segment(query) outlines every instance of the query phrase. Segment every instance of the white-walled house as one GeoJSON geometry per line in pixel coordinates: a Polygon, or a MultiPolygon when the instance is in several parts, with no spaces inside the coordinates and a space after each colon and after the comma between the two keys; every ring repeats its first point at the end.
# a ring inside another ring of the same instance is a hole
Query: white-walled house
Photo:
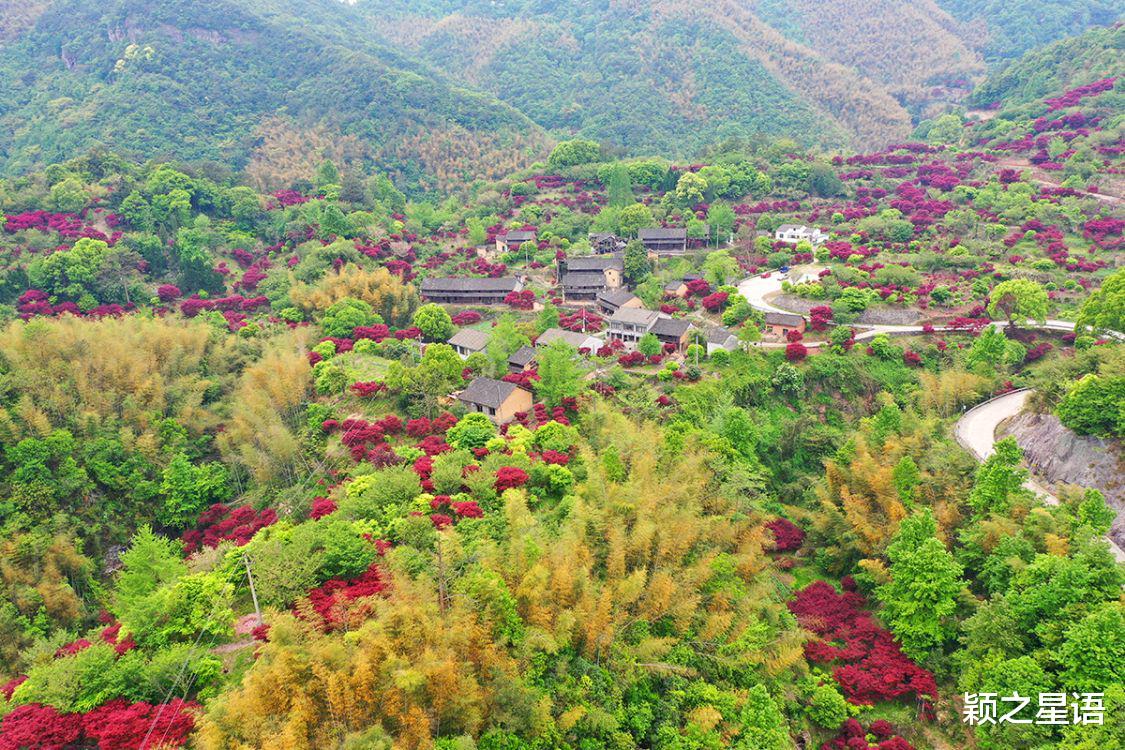
{"type": "Polygon", "coordinates": [[[785,224],[778,227],[775,233],[776,241],[792,244],[796,244],[802,241],[809,241],[814,247],[821,245],[829,239],[829,235],[823,232],[819,228],[802,225],[785,224]]]}

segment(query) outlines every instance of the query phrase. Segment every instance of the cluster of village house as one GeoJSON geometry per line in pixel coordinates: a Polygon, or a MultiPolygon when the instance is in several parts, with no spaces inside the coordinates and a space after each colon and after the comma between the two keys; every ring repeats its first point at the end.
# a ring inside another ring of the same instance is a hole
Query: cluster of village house
{"type": "MultiPolygon", "coordinates": [[[[629,290],[625,281],[623,254],[625,241],[611,234],[591,234],[590,240],[594,255],[566,257],[558,263],[558,286],[565,303],[581,307],[594,307],[608,319],[605,337],[551,327],[537,338],[534,347],[522,347],[507,360],[511,373],[520,373],[534,366],[537,348],[562,340],[584,355],[595,352],[611,341],[618,341],[627,350],[633,350],[644,335],[652,333],[664,348],[680,353],[689,345],[697,328],[691,322],[645,308],[641,300],[629,290]]],[[[423,279],[420,295],[428,302],[451,305],[502,305],[510,293],[523,291],[525,280],[519,276],[495,278],[445,277],[423,279]]],[[[471,382],[457,397],[467,410],[485,413],[498,423],[507,423],[532,406],[532,394],[515,383],[481,377],[471,382]]],[[[660,257],[686,254],[689,245],[685,228],[655,228],[639,230],[638,236],[651,256],[660,257]]],[[[464,358],[485,350],[490,336],[484,331],[468,328],[460,330],[447,342],[464,358]]],[[[804,331],[805,319],[797,314],[766,313],[764,334],[781,340],[792,330],[804,331]]],[[[733,351],[739,344],[738,337],[722,326],[708,326],[701,331],[708,355],[720,350],[733,351]]],[[[776,240],[794,244],[805,239],[819,245],[827,238],[820,230],[785,224],[775,232],[776,240]]],[[[535,242],[536,233],[528,231],[511,231],[496,239],[498,251],[515,250],[525,242],[535,242]]],[[[665,294],[682,297],[687,294],[687,284],[695,277],[689,276],[665,285],[665,294]]]]}

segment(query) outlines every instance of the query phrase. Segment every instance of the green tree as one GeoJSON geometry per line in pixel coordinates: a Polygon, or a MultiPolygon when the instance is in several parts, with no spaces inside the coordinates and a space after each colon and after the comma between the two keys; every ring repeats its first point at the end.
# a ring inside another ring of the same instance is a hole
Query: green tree
{"type": "Polygon", "coordinates": [[[691,172],[685,172],[678,181],[675,190],[675,198],[678,205],[683,206],[693,206],[699,203],[703,202],[705,193],[708,187],[707,181],[698,174],[691,172]]]}
{"type": "Polygon", "coordinates": [[[917,488],[921,480],[919,469],[910,455],[904,455],[896,464],[892,473],[892,479],[901,500],[908,507],[914,502],[917,488]]]}
{"type": "Polygon", "coordinates": [[[954,145],[960,143],[964,135],[963,123],[958,115],[950,113],[939,117],[930,124],[926,139],[930,143],[936,145],[954,145]]]}
{"type": "Polygon", "coordinates": [[[182,546],[174,540],[158,536],[147,526],[142,526],[134,535],[127,550],[120,555],[121,569],[116,578],[112,611],[120,618],[123,613],[127,612],[162,585],[174,582],[187,573],[187,568],[181,557],[182,546]]]}
{"type": "Polygon", "coordinates": [[[758,684],[749,690],[739,718],[740,736],[733,746],[738,750],[789,750],[792,746],[787,723],[779,708],[764,685],[758,684]]]}
{"type": "Polygon", "coordinates": [[[636,286],[641,284],[648,279],[652,272],[652,263],[644,246],[640,240],[630,240],[627,245],[624,254],[624,274],[627,280],[631,285],[636,286]]]}
{"type": "Polygon", "coordinates": [[[808,190],[810,194],[822,197],[830,197],[844,194],[844,185],[837,175],[835,170],[830,165],[819,163],[810,166],[808,177],[808,190]]]}
{"type": "Polygon", "coordinates": [[[601,147],[596,141],[583,139],[573,139],[558,143],[552,151],[548,159],[548,165],[555,169],[584,164],[593,163],[599,161],[601,157],[601,147]]]}
{"type": "Polygon", "coordinates": [[[658,338],[650,332],[644,334],[637,343],[637,350],[647,356],[653,356],[661,353],[662,346],[658,338]]]}
{"type": "Polygon", "coordinates": [[[737,221],[737,216],[729,204],[723,201],[716,201],[709,206],[707,220],[716,243],[726,243],[732,232],[737,221]]]}
{"type": "Polygon", "coordinates": [[[713,286],[718,287],[723,286],[738,277],[740,270],[738,263],[727,250],[718,250],[707,254],[702,267],[704,278],[713,286]]]}
{"type": "Polygon", "coordinates": [[[833,684],[822,684],[815,687],[808,696],[805,711],[811,720],[819,726],[828,729],[837,729],[849,716],[848,702],[833,684]]]}
{"type": "Polygon", "coordinates": [[[423,305],[416,310],[412,319],[412,325],[421,330],[426,341],[446,341],[454,334],[454,325],[448,312],[440,305],[430,303],[423,305]]]}
{"type": "Polygon", "coordinates": [[[1101,692],[1109,685],[1125,683],[1125,618],[1122,605],[1118,602],[1106,602],[1067,629],[1059,651],[1059,660],[1064,667],[1060,677],[1066,690],[1074,692],[1101,692]]]}
{"type": "Polygon", "coordinates": [[[536,319],[536,330],[540,334],[549,329],[558,327],[560,322],[560,314],[558,309],[553,303],[548,300],[544,304],[542,309],[536,319]]]}
{"type": "Polygon", "coordinates": [[[1110,436],[1125,436],[1125,376],[1108,376],[1088,374],[1072,385],[1057,406],[1057,413],[1063,424],[1081,435],[1110,436]]]}
{"type": "Polygon", "coordinates": [[[163,472],[161,490],[164,500],[157,519],[164,525],[179,528],[187,527],[210,505],[228,500],[230,496],[229,477],[226,468],[221,464],[212,462],[196,466],[191,463],[187,456],[181,453],[172,460],[163,472]]]}
{"type": "Polygon", "coordinates": [[[921,660],[938,650],[957,633],[955,615],[959,596],[966,584],[961,577],[964,570],[936,536],[936,525],[929,508],[903,521],[886,553],[890,561],[890,582],[877,588],[876,595],[883,605],[882,617],[901,644],[904,652],[916,660],[921,660]]]}
{"type": "Polygon", "coordinates": [[[606,177],[606,185],[608,205],[620,208],[627,206],[633,203],[635,199],[628,166],[619,162],[611,166],[606,177]]]}
{"type": "Polygon", "coordinates": [[[370,326],[383,322],[380,316],[374,312],[372,306],[364,300],[347,297],[334,303],[325,310],[321,323],[322,331],[325,336],[336,338],[347,338],[352,336],[355,328],[361,326],[370,326]]]}
{"type": "Polygon", "coordinates": [[[576,350],[564,341],[559,340],[553,342],[540,350],[538,357],[539,362],[538,371],[540,378],[535,384],[536,392],[544,403],[552,407],[560,405],[566,398],[579,396],[584,387],[584,371],[579,362],[579,356],[576,350]]]}
{"type": "Polygon", "coordinates": [[[508,372],[508,358],[520,348],[529,344],[530,340],[519,328],[514,317],[509,314],[504,314],[497,322],[490,332],[486,351],[491,367],[491,373],[498,376],[508,372]]]}
{"type": "Polygon", "coordinates": [[[1107,533],[1116,517],[1114,510],[1107,505],[1104,495],[1096,489],[1086,489],[1082,500],[1078,506],[1076,514],[1079,523],[1088,527],[1098,534],[1103,534],[1107,533]]]}
{"type": "Polygon", "coordinates": [[[474,412],[465,415],[452,427],[447,431],[446,440],[452,447],[468,449],[484,447],[497,433],[495,425],[485,414],[474,412]]]}
{"type": "Polygon", "coordinates": [[[1039,283],[1026,279],[1010,279],[997,284],[991,292],[988,312],[994,319],[1000,313],[1006,318],[1011,326],[1031,320],[1041,323],[1045,322],[1048,309],[1048,298],[1046,290],[1039,283]]]}
{"type": "Polygon", "coordinates": [[[634,203],[619,210],[617,221],[618,234],[622,237],[635,237],[640,229],[652,226],[654,222],[654,218],[650,208],[642,203],[634,203]]]}
{"type": "Polygon", "coordinates": [[[1110,331],[1125,332],[1125,268],[1121,268],[1106,278],[1099,289],[1091,293],[1083,303],[1075,325],[1082,327],[1087,326],[1099,331],[1110,331]]]}
{"type": "Polygon", "coordinates": [[[51,203],[55,210],[64,213],[76,213],[82,210],[88,201],[88,197],[83,183],[77,177],[69,177],[52,186],[50,192],[51,203]]]}
{"type": "Polygon", "coordinates": [[[86,295],[93,295],[97,290],[97,284],[105,260],[110,251],[106,241],[87,238],[81,238],[68,250],[37,256],[28,267],[28,277],[33,287],[68,300],[77,300],[86,295]]]}
{"type": "Polygon", "coordinates": [[[1004,513],[1010,507],[1012,499],[1023,491],[1021,486],[1027,477],[1027,472],[1019,467],[1024,455],[1013,437],[1007,437],[995,443],[993,452],[977,469],[973,486],[968,498],[968,503],[977,513],[984,514],[993,512],[1004,513]]]}
{"type": "Polygon", "coordinates": [[[1008,341],[1003,331],[993,326],[986,326],[975,339],[966,357],[966,364],[969,368],[979,372],[992,373],[1000,369],[1004,364],[1008,341]]]}

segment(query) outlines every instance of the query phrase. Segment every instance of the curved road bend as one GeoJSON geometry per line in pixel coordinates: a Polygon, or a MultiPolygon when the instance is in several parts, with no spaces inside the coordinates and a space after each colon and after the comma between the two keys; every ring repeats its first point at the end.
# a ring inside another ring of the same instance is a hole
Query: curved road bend
{"type": "MultiPolygon", "coordinates": [[[[988,400],[966,412],[958,421],[954,429],[954,434],[959,443],[973,454],[981,462],[993,453],[997,428],[1004,420],[1017,414],[1023,410],[1032,391],[1028,389],[1022,389],[988,400]]],[[[1049,505],[1058,505],[1060,501],[1032,476],[1023,485],[1033,492],[1049,505]]],[[[1125,551],[1112,539],[1107,536],[1111,551],[1119,562],[1125,563],[1125,551]]]]}

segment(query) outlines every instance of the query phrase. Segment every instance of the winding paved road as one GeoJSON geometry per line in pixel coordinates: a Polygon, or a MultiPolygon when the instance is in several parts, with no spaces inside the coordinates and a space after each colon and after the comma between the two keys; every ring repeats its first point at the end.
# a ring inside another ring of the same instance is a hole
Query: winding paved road
{"type": "MultiPolygon", "coordinates": [[[[979,461],[983,461],[993,453],[996,440],[996,431],[1002,421],[1022,412],[1032,392],[1030,389],[1020,389],[986,401],[967,411],[955,425],[954,434],[959,443],[973,454],[979,461]]],[[[1060,500],[1031,475],[1023,486],[1034,493],[1048,505],[1058,505],[1060,500]]],[[[1107,536],[1111,550],[1119,562],[1125,563],[1125,552],[1114,540],[1107,536]]]]}
{"type": "MultiPolygon", "coordinates": [[[[996,440],[996,431],[1000,423],[1023,410],[1031,393],[1029,389],[1021,389],[989,400],[967,411],[956,424],[954,432],[956,439],[981,462],[992,454],[996,440]]],[[[738,284],[739,291],[755,309],[766,312],[789,312],[772,304],[769,299],[781,292],[786,275],[778,271],[765,275],[757,275],[744,280],[738,284]]],[[[904,335],[923,333],[923,326],[871,325],[856,333],[855,340],[869,339],[879,334],[904,335]]],[[[1060,501],[1032,475],[1023,485],[1049,505],[1057,505],[1060,501]]],[[[1046,320],[1043,324],[1030,326],[1038,329],[1068,332],[1074,331],[1075,323],[1059,320],[1046,320]]],[[[1111,550],[1119,562],[1125,563],[1125,551],[1111,538],[1106,536],[1111,550]]],[[[763,348],[779,348],[787,346],[785,342],[755,342],[756,346],[763,348]]],[[[933,333],[962,330],[946,327],[933,327],[933,333]]],[[[1113,331],[1107,334],[1118,340],[1125,340],[1125,334],[1113,331]]],[[[990,324],[1001,329],[1007,326],[1006,321],[995,321],[990,324]]],[[[815,342],[805,342],[808,349],[816,349],[821,345],[815,342]]]]}
{"type": "MultiPolygon", "coordinates": [[[[754,309],[766,312],[792,313],[773,304],[770,299],[782,291],[782,285],[787,275],[776,271],[765,275],[756,275],[743,280],[738,284],[738,289],[754,309]]],[[[917,334],[926,332],[921,325],[857,324],[855,340],[860,341],[867,340],[883,333],[893,336],[917,334]]],[[[1042,324],[1029,323],[1024,327],[1063,332],[1073,332],[1075,328],[1074,322],[1049,319],[1042,324]]],[[[756,342],[756,346],[763,348],[782,348],[786,346],[786,342],[756,342]]],[[[943,326],[936,326],[929,332],[936,333],[963,331],[965,330],[943,326]]],[[[1125,340],[1125,334],[1111,331],[1106,334],[1118,340],[1125,340]]],[[[990,325],[999,328],[1006,328],[1008,324],[1004,321],[993,321],[990,325]]],[[[816,342],[804,342],[807,348],[816,349],[823,344],[816,342]]]]}

